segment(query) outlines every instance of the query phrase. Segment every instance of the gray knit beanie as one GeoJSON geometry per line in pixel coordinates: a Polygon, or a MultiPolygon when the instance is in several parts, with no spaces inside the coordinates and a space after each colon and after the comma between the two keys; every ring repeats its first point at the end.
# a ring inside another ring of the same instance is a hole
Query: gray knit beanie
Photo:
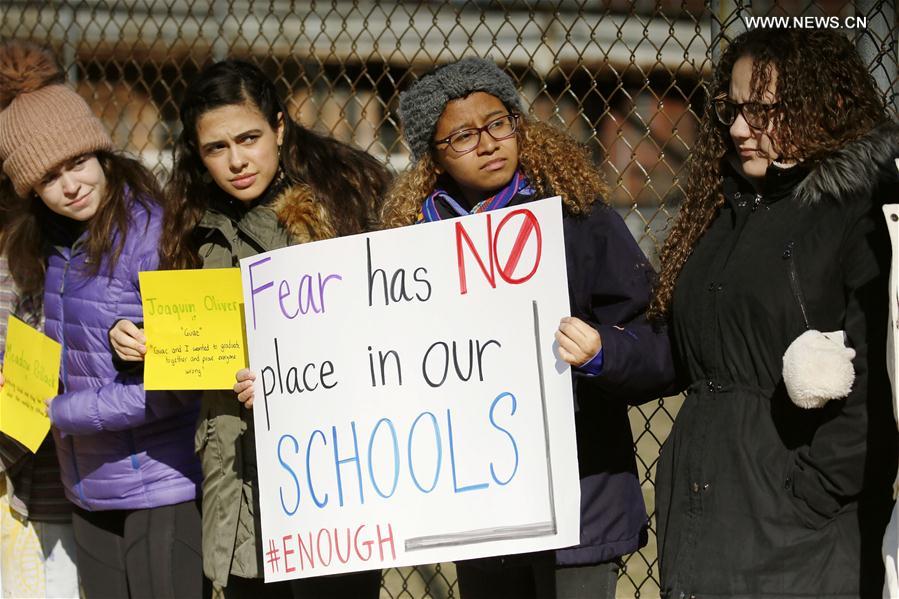
{"type": "Polygon", "coordinates": [[[523,107],[514,83],[492,60],[476,57],[468,57],[439,68],[421,78],[399,97],[399,114],[405,139],[411,151],[414,163],[429,152],[437,122],[442,114],[447,103],[478,91],[486,92],[496,97],[509,109],[518,113],[523,113],[523,107]]]}

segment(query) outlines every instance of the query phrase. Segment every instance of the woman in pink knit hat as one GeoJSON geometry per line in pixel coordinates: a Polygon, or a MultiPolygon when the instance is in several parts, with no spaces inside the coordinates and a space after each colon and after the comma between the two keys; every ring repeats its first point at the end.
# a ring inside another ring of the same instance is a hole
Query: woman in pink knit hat
{"type": "Polygon", "coordinates": [[[62,344],[60,393],[48,402],[47,413],[51,421],[66,497],[75,505],[73,520],[79,573],[86,597],[199,597],[202,593],[199,510],[196,500],[201,467],[192,450],[198,403],[194,398],[144,390],[141,373],[118,367],[109,359],[108,331],[118,319],[142,320],[138,272],[157,268],[162,216],[159,187],[152,174],[138,162],[115,152],[109,135],[81,97],[63,83],[63,76],[53,59],[35,47],[13,43],[0,48],[0,156],[5,177],[0,183],[0,201],[8,217],[0,237],[0,253],[8,256],[12,276],[21,292],[42,297],[46,334],[62,344]]]}

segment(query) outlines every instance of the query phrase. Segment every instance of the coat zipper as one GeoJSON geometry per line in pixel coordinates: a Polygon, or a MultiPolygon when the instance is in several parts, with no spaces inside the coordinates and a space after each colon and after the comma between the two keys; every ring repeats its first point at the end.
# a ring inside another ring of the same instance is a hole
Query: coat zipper
{"type": "Polygon", "coordinates": [[[761,204],[762,200],[763,199],[761,194],[757,193],[753,199],[751,209],[752,212],[755,212],[761,204]]]}
{"type": "Polygon", "coordinates": [[[794,252],[795,242],[791,240],[788,242],[783,254],[783,257],[787,260],[789,273],[790,283],[792,291],[801,311],[806,330],[811,328],[809,322],[806,306],[799,279],[794,252]]]}
{"type": "MultiPolygon", "coordinates": [[[[79,247],[79,241],[77,240],[69,250],[63,269],[60,290],[60,336],[62,351],[61,361],[62,367],[62,385],[64,393],[67,389],[67,375],[66,360],[67,346],[66,339],[65,292],[67,277],[71,263],[75,256],[77,248],[79,247]]],[[[67,435],[74,472],[76,479],[75,487],[81,500],[85,506],[90,506],[84,494],[82,486],[82,478],[79,471],[74,444],[74,435],[67,435]]]]}

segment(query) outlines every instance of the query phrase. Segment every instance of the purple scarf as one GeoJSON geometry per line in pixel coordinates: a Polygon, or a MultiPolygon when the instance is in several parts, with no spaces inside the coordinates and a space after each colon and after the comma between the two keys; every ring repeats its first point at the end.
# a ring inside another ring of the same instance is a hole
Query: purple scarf
{"type": "Polygon", "coordinates": [[[517,194],[533,195],[535,191],[520,170],[516,170],[510,181],[494,195],[480,202],[470,210],[464,208],[444,190],[437,188],[425,199],[418,217],[417,223],[438,221],[442,219],[437,206],[437,200],[442,200],[458,216],[465,216],[494,210],[506,207],[517,194]]]}

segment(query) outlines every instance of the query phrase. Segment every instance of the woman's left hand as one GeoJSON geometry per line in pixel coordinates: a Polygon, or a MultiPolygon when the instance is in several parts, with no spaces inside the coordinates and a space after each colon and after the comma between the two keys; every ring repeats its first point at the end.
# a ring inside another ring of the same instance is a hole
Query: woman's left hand
{"type": "Polygon", "coordinates": [[[602,348],[601,336],[597,330],[585,322],[575,317],[563,317],[560,322],[559,328],[555,334],[555,338],[559,345],[559,356],[567,363],[574,366],[582,366],[592,359],[602,348]]]}
{"type": "Polygon", "coordinates": [[[237,399],[248,409],[252,408],[254,401],[254,390],[253,383],[255,380],[255,374],[247,368],[242,368],[236,374],[236,382],[233,389],[237,395],[237,399]]]}
{"type": "Polygon", "coordinates": [[[143,328],[140,328],[132,322],[126,319],[119,319],[108,333],[109,340],[112,347],[116,353],[119,359],[128,362],[134,362],[143,361],[146,353],[146,339],[143,328]]]}
{"type": "Polygon", "coordinates": [[[51,404],[54,398],[49,398],[44,401],[45,405],[45,414],[49,419],[50,417],[51,404]]]}

